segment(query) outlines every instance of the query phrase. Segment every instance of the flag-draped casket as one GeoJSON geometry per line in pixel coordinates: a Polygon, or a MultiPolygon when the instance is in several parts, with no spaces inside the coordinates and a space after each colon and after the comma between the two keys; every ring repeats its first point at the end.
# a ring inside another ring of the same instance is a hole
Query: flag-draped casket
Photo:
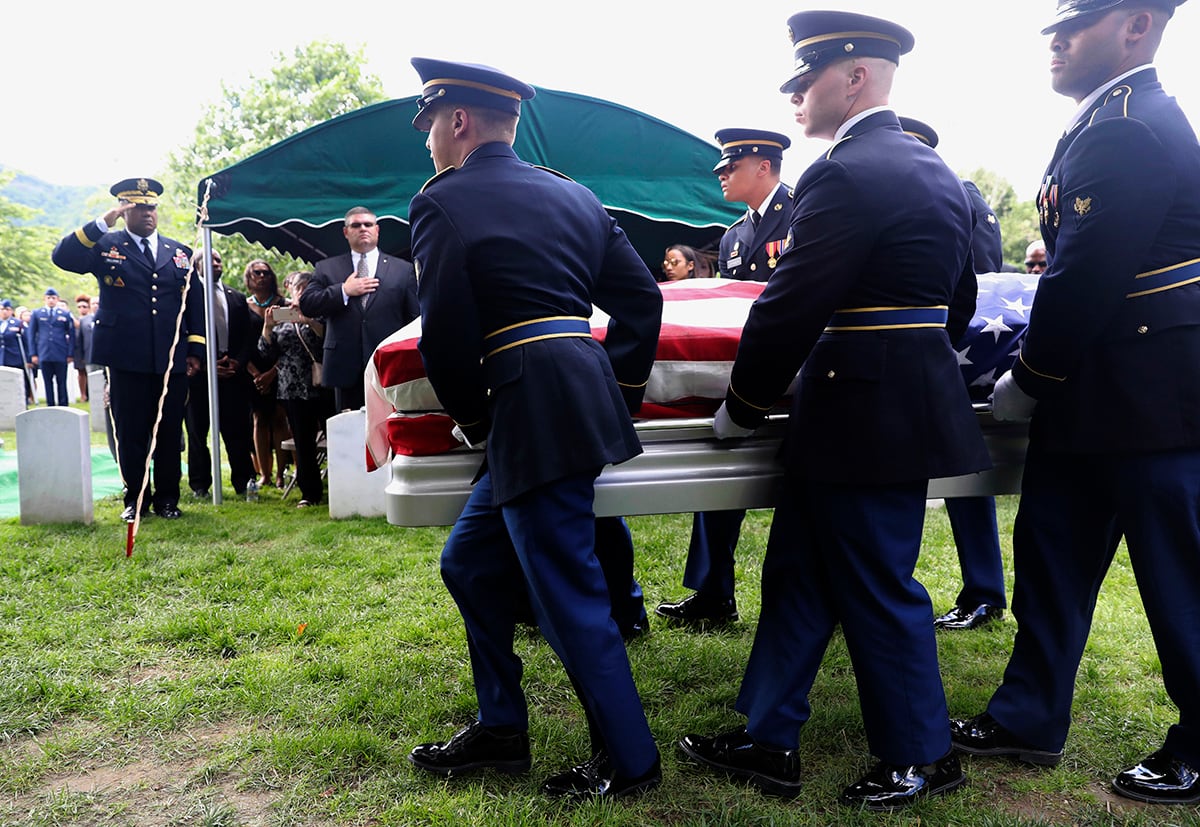
{"type": "MultiPolygon", "coordinates": [[[[663,320],[655,364],[648,382],[644,403],[637,416],[644,420],[711,416],[723,399],[740,335],[751,306],[765,284],[723,279],[698,279],[663,284],[663,320]]],[[[443,453],[460,446],[451,434],[453,423],[443,411],[426,377],[417,347],[420,336],[419,319],[396,332],[378,346],[367,369],[367,465],[371,471],[386,464],[392,455],[425,456],[443,453]]],[[[974,399],[985,400],[997,376],[1007,369],[1016,355],[1036,283],[1036,276],[1004,273],[979,275],[979,299],[969,330],[956,348],[964,376],[974,399]]],[[[603,340],[609,318],[598,310],[591,319],[593,337],[603,340]]]]}

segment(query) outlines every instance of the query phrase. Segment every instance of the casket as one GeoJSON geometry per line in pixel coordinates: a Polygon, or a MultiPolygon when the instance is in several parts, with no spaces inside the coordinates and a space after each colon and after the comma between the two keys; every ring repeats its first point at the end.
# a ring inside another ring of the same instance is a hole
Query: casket
{"type": "MultiPolygon", "coordinates": [[[[713,436],[711,415],[723,399],[742,326],[763,284],[707,278],[663,285],[664,315],[657,356],[636,425],[645,453],[625,463],[605,468],[597,481],[595,507],[600,517],[772,507],[782,471],[777,457],[787,418],[785,413],[774,414],[751,438],[719,441],[713,436]]],[[[418,320],[380,343],[367,370],[367,467],[391,466],[391,479],[385,491],[388,523],[403,527],[453,524],[468,497],[472,481],[483,460],[483,453],[466,448],[451,436],[452,421],[444,413],[426,379],[416,347],[421,332],[418,320]]],[[[958,351],[964,377],[976,400],[985,397],[996,377],[1008,367],[1017,350],[1036,280],[1011,274],[981,275],[976,315],[958,351]]],[[[1018,493],[1027,435],[1026,426],[995,423],[985,402],[975,406],[994,466],[987,472],[930,481],[929,498],[1018,493]]],[[[593,335],[602,338],[609,319],[599,312],[592,319],[593,335]]]]}

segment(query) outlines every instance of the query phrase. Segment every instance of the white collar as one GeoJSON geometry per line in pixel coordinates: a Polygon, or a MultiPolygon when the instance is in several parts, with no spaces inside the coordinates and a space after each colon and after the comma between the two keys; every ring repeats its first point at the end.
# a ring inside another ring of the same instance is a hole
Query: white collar
{"type": "Polygon", "coordinates": [[[770,205],[774,198],[782,183],[778,181],[768,194],[764,201],[759,204],[754,210],[759,215],[760,219],[765,216],[767,207],[770,205]]]}
{"type": "Polygon", "coordinates": [[[881,106],[873,107],[863,111],[844,122],[835,133],[833,140],[836,142],[842,139],[850,130],[854,125],[868,117],[882,111],[892,111],[890,106],[883,105],[881,106]]]}

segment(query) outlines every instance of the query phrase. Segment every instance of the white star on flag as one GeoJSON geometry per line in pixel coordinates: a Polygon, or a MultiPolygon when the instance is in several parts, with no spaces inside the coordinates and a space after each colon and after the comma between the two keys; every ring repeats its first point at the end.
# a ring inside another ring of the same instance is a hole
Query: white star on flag
{"type": "Polygon", "coordinates": [[[956,351],[957,357],[957,364],[961,367],[975,364],[975,363],[966,356],[972,347],[969,346],[960,351],[956,351]]]}
{"type": "Polygon", "coordinates": [[[1006,309],[1019,315],[1022,319],[1026,318],[1026,312],[1031,306],[1024,303],[1023,297],[1018,297],[1014,302],[1006,299],[1002,299],[1002,303],[1006,309]]]}
{"type": "Polygon", "coordinates": [[[1001,334],[1011,332],[1013,330],[1005,324],[1003,320],[1003,313],[993,318],[981,317],[986,324],[980,331],[980,335],[991,332],[994,337],[994,341],[998,342],[1001,334]]]}
{"type": "Polygon", "coordinates": [[[976,386],[987,387],[995,384],[996,376],[996,369],[994,368],[981,375],[971,383],[971,386],[976,386]]]}

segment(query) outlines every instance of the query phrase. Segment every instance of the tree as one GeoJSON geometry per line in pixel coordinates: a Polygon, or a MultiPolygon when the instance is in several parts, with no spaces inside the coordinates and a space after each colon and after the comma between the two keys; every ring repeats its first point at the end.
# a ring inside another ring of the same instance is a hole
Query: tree
{"type": "Polygon", "coordinates": [[[1041,236],[1035,201],[1018,201],[1014,188],[1005,180],[995,173],[981,168],[961,176],[975,183],[984,199],[992,209],[1000,223],[1004,261],[1020,265],[1022,272],[1025,250],[1028,244],[1041,236]]]}
{"type": "MultiPolygon", "coordinates": [[[[33,223],[39,211],[0,196],[0,281],[2,297],[11,299],[17,304],[40,306],[44,287],[54,285],[62,289],[61,272],[50,262],[50,252],[58,239],[58,232],[53,228],[33,223]]],[[[0,185],[7,184],[16,173],[0,173],[0,185]]]]}
{"type": "MultiPolygon", "coordinates": [[[[245,89],[231,89],[222,84],[222,100],[201,113],[193,143],[171,154],[166,185],[172,210],[170,221],[176,226],[194,227],[197,185],[207,176],[305,129],[332,118],[387,99],[378,77],[361,72],[365,60],[361,47],[352,53],[344,44],[316,41],[298,48],[290,55],[278,54],[279,62],[267,77],[251,77],[245,89]]],[[[264,256],[264,249],[237,236],[223,237],[218,243],[225,261],[230,264],[264,256]]],[[[277,272],[304,267],[302,262],[276,255],[271,256],[277,272]]],[[[238,268],[230,266],[225,282],[240,277],[238,268]]]]}

